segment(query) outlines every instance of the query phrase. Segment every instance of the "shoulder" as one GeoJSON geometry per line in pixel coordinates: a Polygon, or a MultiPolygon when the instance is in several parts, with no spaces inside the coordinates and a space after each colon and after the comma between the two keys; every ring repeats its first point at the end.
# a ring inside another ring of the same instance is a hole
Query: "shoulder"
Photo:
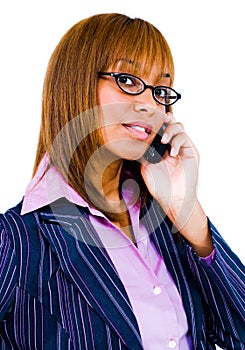
{"type": "MultiPolygon", "coordinates": [[[[40,272],[39,270],[42,263],[43,268],[49,264],[49,259],[52,259],[52,269],[54,269],[55,260],[50,251],[50,247],[49,243],[41,233],[39,220],[40,214],[38,210],[27,214],[21,215],[22,201],[14,207],[7,210],[4,214],[0,214],[0,248],[2,245],[3,255],[0,250],[1,257],[0,255],[0,267],[2,258],[5,266],[12,264],[13,266],[12,270],[14,271],[18,282],[18,286],[32,295],[38,295],[38,280],[40,272]],[[5,254],[7,250],[9,254],[5,254]]],[[[48,212],[48,208],[45,207],[41,209],[46,213],[48,212]]]]}
{"type": "MultiPolygon", "coordinates": [[[[22,205],[22,201],[15,206],[7,210],[4,214],[0,214],[0,231],[2,240],[10,242],[13,252],[15,256],[16,262],[19,267],[20,271],[27,266],[31,269],[33,265],[30,264],[30,261],[38,260],[38,257],[42,248],[44,238],[40,235],[39,214],[39,210],[35,211],[22,215],[21,213],[22,205]]],[[[48,210],[48,208],[42,208],[44,212],[48,210]]]]}
{"type": "Polygon", "coordinates": [[[4,214],[0,214],[0,230],[4,230],[6,234],[14,240],[18,237],[22,236],[23,232],[28,232],[30,226],[35,226],[35,212],[33,212],[27,215],[21,215],[22,201],[15,206],[7,210],[4,214]]]}
{"type": "Polygon", "coordinates": [[[0,322],[8,311],[11,306],[14,302],[15,296],[15,289],[18,282],[19,271],[20,261],[18,254],[16,250],[16,241],[14,237],[14,233],[15,231],[12,218],[11,209],[4,214],[0,214],[0,273],[0,322]]]}
{"type": "Polygon", "coordinates": [[[15,206],[9,209],[3,214],[0,214],[0,231],[1,235],[2,245],[7,244],[11,245],[11,249],[17,265],[21,269],[27,261],[25,261],[29,255],[30,247],[34,245],[36,240],[38,229],[35,219],[34,212],[27,215],[21,215],[22,201],[15,206]]]}
{"type": "Polygon", "coordinates": [[[16,254],[24,254],[27,249],[30,254],[32,252],[31,248],[36,248],[32,250],[37,251],[39,247],[43,246],[45,238],[43,234],[42,226],[54,223],[60,224],[64,221],[71,222],[76,218],[80,216],[83,212],[82,208],[77,209],[76,205],[73,205],[68,201],[63,198],[46,206],[25,214],[21,214],[22,205],[23,201],[22,201],[15,206],[7,210],[4,214],[0,214],[0,232],[6,236],[12,241],[16,254]]]}
{"type": "Polygon", "coordinates": [[[0,228],[1,236],[8,237],[10,240],[11,238],[13,239],[14,228],[18,226],[19,225],[18,221],[19,221],[18,217],[20,216],[21,204],[21,202],[14,207],[9,209],[4,213],[0,213],[0,228]]]}

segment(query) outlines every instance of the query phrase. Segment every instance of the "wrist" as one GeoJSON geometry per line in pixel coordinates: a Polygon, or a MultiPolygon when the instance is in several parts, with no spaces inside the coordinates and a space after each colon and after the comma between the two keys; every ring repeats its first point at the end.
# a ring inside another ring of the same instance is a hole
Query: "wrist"
{"type": "Polygon", "coordinates": [[[163,209],[173,223],[175,227],[193,248],[200,257],[206,257],[212,252],[213,248],[212,238],[209,230],[208,221],[207,217],[198,200],[196,196],[190,196],[183,199],[173,201],[170,205],[166,206],[166,203],[160,203],[163,209]]]}
{"type": "Polygon", "coordinates": [[[199,203],[197,198],[195,194],[192,195],[187,197],[186,195],[184,198],[172,198],[169,201],[159,200],[159,203],[164,211],[168,216],[179,231],[181,231],[188,223],[193,214],[194,211],[198,211],[196,207],[199,203]]]}

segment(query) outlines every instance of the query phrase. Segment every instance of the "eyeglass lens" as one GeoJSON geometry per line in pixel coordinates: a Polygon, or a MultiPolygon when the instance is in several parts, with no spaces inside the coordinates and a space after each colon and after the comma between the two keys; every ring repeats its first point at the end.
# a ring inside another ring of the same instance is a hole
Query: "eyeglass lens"
{"type": "MultiPolygon", "coordinates": [[[[134,76],[129,75],[125,74],[121,74],[116,77],[116,79],[117,83],[120,88],[127,93],[132,94],[139,94],[143,92],[148,86],[146,86],[142,80],[134,76]]],[[[165,105],[166,104],[172,104],[178,99],[177,94],[173,89],[166,87],[157,86],[157,87],[152,88],[154,98],[160,103],[165,105]]]]}

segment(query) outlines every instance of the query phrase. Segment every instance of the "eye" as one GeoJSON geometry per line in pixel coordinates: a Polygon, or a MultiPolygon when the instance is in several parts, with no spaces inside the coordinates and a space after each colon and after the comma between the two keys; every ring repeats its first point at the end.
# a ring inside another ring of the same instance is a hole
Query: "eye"
{"type": "Polygon", "coordinates": [[[169,99],[170,91],[168,91],[168,89],[160,87],[156,87],[158,88],[155,88],[155,92],[154,92],[157,99],[162,100],[166,100],[166,99],[168,100],[169,99]]]}
{"type": "Polygon", "coordinates": [[[120,75],[118,78],[118,83],[121,85],[133,86],[137,85],[137,79],[132,76],[128,75],[120,75]]]}
{"type": "Polygon", "coordinates": [[[122,90],[127,93],[132,94],[137,94],[142,91],[144,90],[144,86],[140,79],[131,75],[125,74],[121,74],[123,75],[119,75],[117,79],[117,83],[122,90]]]}
{"type": "Polygon", "coordinates": [[[172,89],[167,87],[156,87],[154,90],[154,95],[157,100],[161,103],[162,103],[166,105],[170,105],[174,103],[180,98],[175,90],[172,89]]]}

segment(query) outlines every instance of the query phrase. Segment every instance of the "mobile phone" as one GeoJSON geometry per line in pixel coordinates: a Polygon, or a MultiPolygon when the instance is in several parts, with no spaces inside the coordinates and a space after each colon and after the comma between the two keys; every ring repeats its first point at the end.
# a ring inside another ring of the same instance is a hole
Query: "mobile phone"
{"type": "Polygon", "coordinates": [[[170,151],[171,147],[169,143],[167,144],[165,144],[161,143],[161,139],[164,131],[166,127],[166,124],[163,124],[163,125],[156,135],[151,145],[149,146],[144,155],[144,157],[148,162],[153,163],[158,163],[161,161],[164,154],[167,150],[170,151]]]}

